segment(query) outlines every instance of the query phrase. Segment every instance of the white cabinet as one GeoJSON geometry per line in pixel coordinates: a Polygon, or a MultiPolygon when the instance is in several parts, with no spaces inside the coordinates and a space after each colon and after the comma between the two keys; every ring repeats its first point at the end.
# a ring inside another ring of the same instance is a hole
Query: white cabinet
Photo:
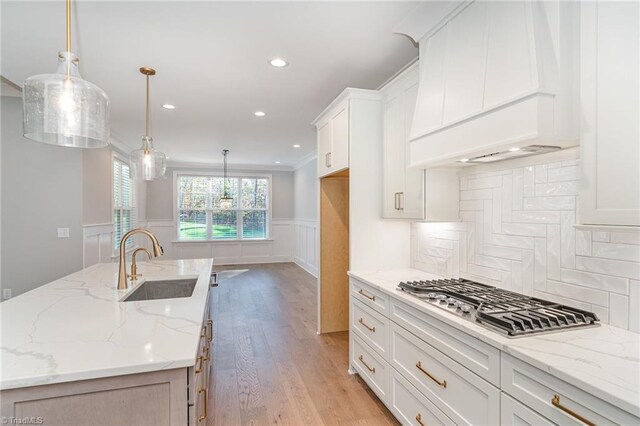
{"type": "Polygon", "coordinates": [[[640,76],[639,61],[640,41],[639,2],[581,2],[581,108],[582,112],[581,133],[582,163],[582,190],[580,194],[580,222],[584,224],[640,226],[640,120],[640,76]]]}
{"type": "Polygon", "coordinates": [[[370,134],[371,129],[377,129],[381,127],[381,118],[379,113],[372,114],[368,105],[372,101],[379,104],[380,96],[377,91],[347,88],[312,122],[318,132],[317,138],[318,144],[318,177],[324,177],[350,168],[350,154],[354,140],[367,143],[366,139],[370,134]]]}
{"type": "Polygon", "coordinates": [[[553,423],[529,408],[510,397],[506,393],[501,393],[501,414],[500,423],[504,425],[519,425],[542,426],[551,426],[553,423]]]}
{"type": "Polygon", "coordinates": [[[381,90],[384,104],[383,169],[383,218],[394,219],[413,219],[431,221],[458,221],[458,197],[459,181],[455,170],[430,170],[426,172],[418,168],[409,168],[409,132],[411,128],[418,90],[418,65],[416,62],[381,90]],[[425,185],[429,190],[425,194],[425,185]]]}

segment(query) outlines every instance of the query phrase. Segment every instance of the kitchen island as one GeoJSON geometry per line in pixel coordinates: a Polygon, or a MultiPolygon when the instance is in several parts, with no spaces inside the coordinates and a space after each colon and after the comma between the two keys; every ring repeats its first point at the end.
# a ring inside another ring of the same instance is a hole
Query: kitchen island
{"type": "Polygon", "coordinates": [[[118,264],[98,264],[45,285],[0,304],[1,335],[0,356],[0,377],[1,415],[5,417],[41,417],[46,424],[197,424],[199,418],[206,418],[206,409],[212,328],[209,311],[209,294],[212,259],[157,260],[137,265],[142,276],[126,290],[117,290],[118,264]],[[197,280],[191,296],[166,299],[123,301],[147,281],[191,279],[197,280]]]}

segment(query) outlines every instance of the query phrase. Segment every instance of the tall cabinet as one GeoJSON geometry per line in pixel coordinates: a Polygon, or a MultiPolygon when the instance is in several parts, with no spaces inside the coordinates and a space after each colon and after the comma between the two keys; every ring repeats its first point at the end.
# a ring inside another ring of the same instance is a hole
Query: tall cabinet
{"type": "Polygon", "coordinates": [[[640,226],[640,70],[639,63],[640,41],[640,6],[638,2],[605,1],[581,2],[581,112],[582,186],[580,196],[580,223],[590,225],[640,226]]]}

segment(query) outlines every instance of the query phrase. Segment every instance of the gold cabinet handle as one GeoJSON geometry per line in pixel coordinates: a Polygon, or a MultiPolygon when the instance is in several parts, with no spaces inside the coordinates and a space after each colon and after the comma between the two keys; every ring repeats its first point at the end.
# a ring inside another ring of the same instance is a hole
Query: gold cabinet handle
{"type": "Polygon", "coordinates": [[[580,421],[589,426],[596,426],[595,423],[588,420],[584,417],[578,414],[572,410],[566,407],[561,404],[559,395],[555,394],[551,401],[552,405],[554,406],[580,421]]]}
{"type": "Polygon", "coordinates": [[[196,366],[195,373],[197,374],[201,372],[202,370],[203,363],[204,359],[204,357],[205,356],[201,355],[196,358],[196,366]]]}
{"type": "Polygon", "coordinates": [[[394,208],[395,210],[399,210],[399,204],[398,195],[399,193],[397,192],[395,193],[394,194],[394,208]]]}
{"type": "Polygon", "coordinates": [[[376,300],[375,295],[371,296],[366,294],[361,288],[359,291],[359,295],[360,294],[373,301],[375,301],[376,300]]]}
{"type": "Polygon", "coordinates": [[[399,192],[399,208],[397,209],[401,210],[404,210],[404,194],[403,192],[399,192]]]}
{"type": "Polygon", "coordinates": [[[370,331],[373,332],[375,332],[376,331],[375,326],[373,327],[368,326],[363,320],[363,318],[360,318],[359,321],[360,325],[361,324],[370,331]]]}
{"type": "Polygon", "coordinates": [[[208,392],[207,388],[200,388],[198,391],[199,394],[204,393],[204,411],[203,415],[199,417],[199,421],[202,421],[206,419],[208,415],[208,406],[207,408],[208,402],[208,392]]]}
{"type": "Polygon", "coordinates": [[[441,381],[436,378],[424,369],[423,370],[422,365],[420,361],[416,362],[416,367],[423,373],[440,386],[444,388],[448,387],[447,386],[447,381],[445,380],[441,381]]]}
{"type": "Polygon", "coordinates": [[[420,413],[418,413],[415,418],[418,423],[422,426],[425,426],[425,423],[422,422],[422,418],[420,413]]]}
{"type": "Polygon", "coordinates": [[[367,364],[364,360],[362,355],[360,355],[359,358],[360,362],[370,371],[374,373],[375,373],[375,367],[373,367],[373,368],[368,365],[367,364]]]}
{"type": "Polygon", "coordinates": [[[209,343],[212,341],[212,320],[210,319],[208,320],[207,321],[207,327],[206,331],[207,335],[207,339],[209,343]]]}

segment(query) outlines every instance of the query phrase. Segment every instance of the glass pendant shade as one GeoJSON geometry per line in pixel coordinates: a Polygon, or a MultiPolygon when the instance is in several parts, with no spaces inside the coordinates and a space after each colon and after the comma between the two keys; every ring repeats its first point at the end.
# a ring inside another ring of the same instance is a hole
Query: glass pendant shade
{"type": "Polygon", "coordinates": [[[97,148],[107,146],[109,138],[109,100],[105,92],[97,86],[82,79],[79,73],[77,56],[71,52],[59,52],[59,63],[57,71],[52,74],[43,74],[30,77],[23,84],[23,131],[25,137],[37,141],[55,145],[85,148],[97,148]]]}
{"type": "Polygon", "coordinates": [[[136,179],[141,179],[147,181],[164,178],[167,164],[166,155],[153,147],[153,141],[152,137],[142,136],[142,146],[140,149],[132,151],[130,155],[132,177],[136,179]]]}

